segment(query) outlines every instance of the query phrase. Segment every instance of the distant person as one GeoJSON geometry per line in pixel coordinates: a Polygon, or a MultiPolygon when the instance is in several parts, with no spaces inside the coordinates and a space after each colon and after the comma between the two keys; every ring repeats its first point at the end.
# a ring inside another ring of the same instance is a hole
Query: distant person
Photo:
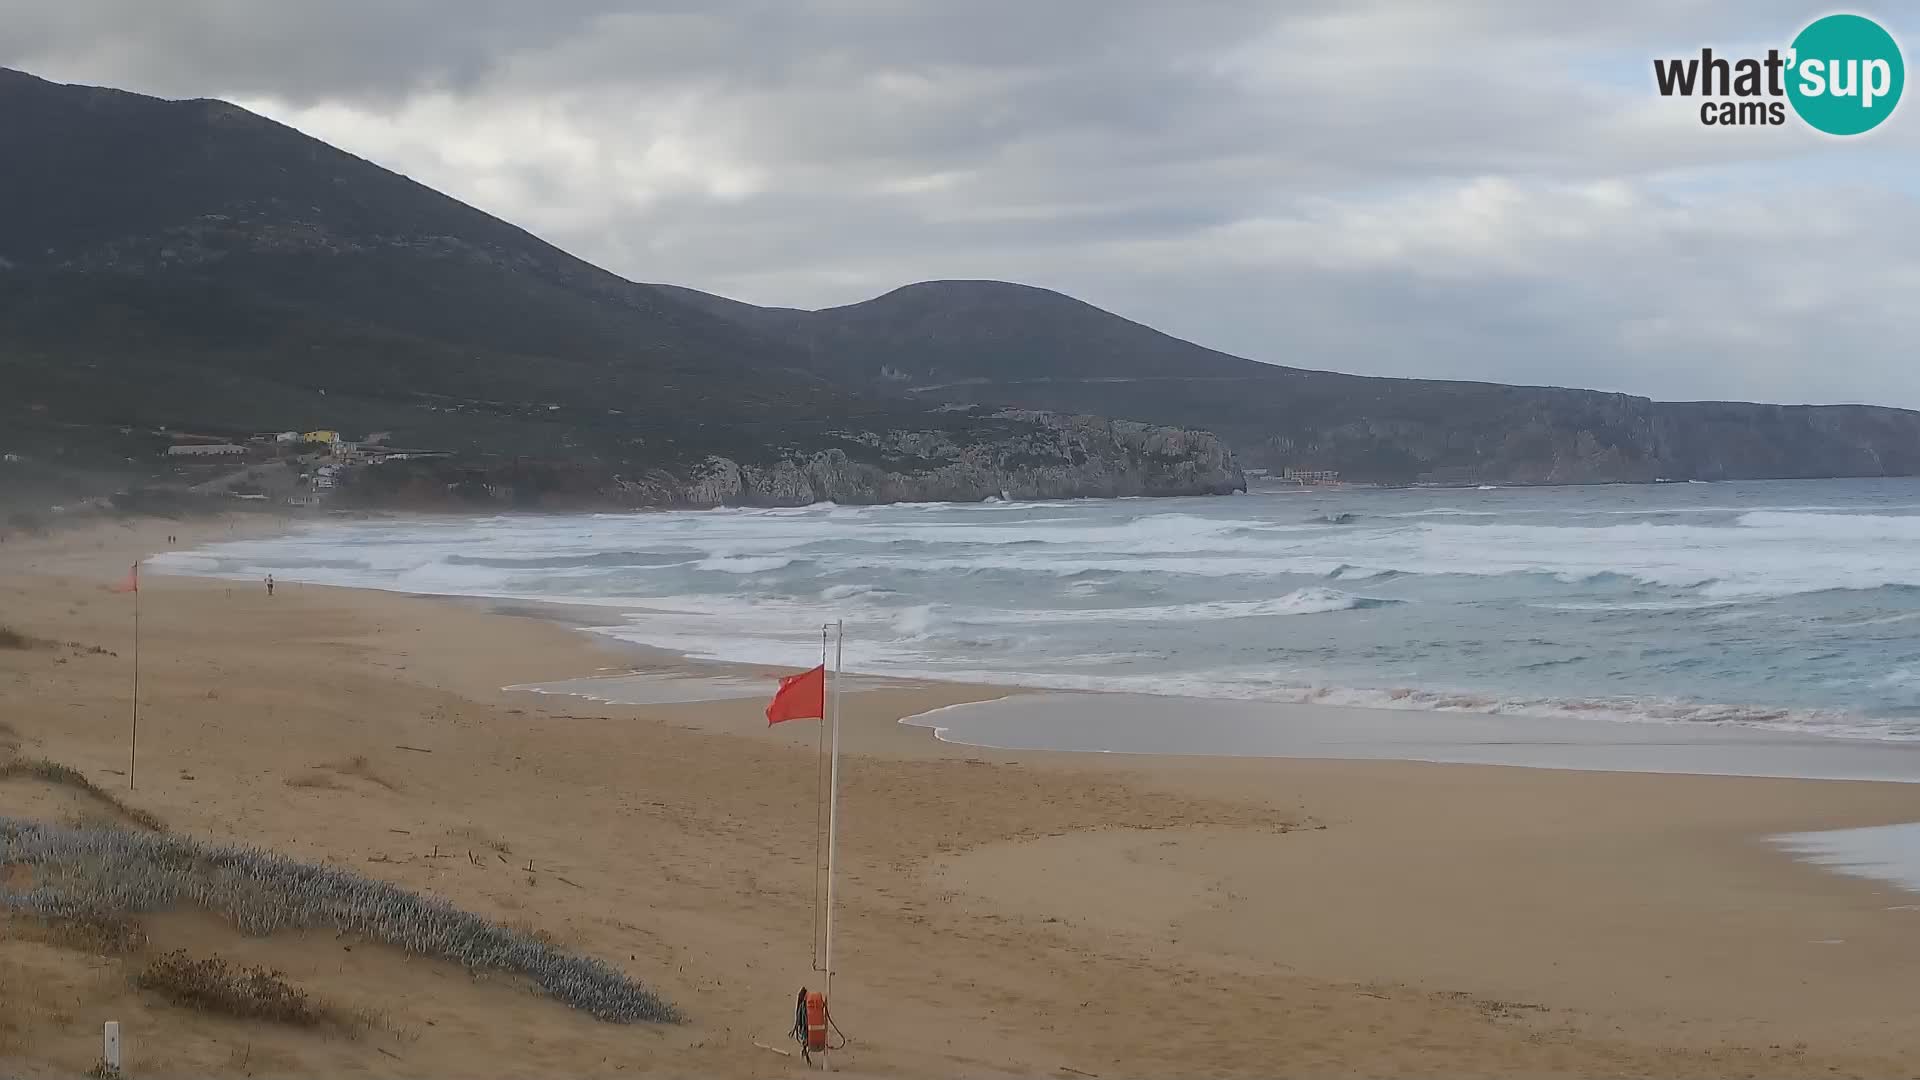
{"type": "Polygon", "coordinates": [[[265,580],[267,594],[272,598],[275,584],[272,575],[268,575],[265,580]]]}

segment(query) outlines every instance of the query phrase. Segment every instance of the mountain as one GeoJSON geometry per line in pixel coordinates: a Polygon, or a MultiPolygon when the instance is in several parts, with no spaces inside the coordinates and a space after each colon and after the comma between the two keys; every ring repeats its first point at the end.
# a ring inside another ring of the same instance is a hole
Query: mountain
{"type": "Polygon", "coordinates": [[[708,458],[772,467],[829,453],[909,479],[966,462],[983,483],[1024,484],[1022,469],[1058,465],[1035,447],[1099,458],[1089,494],[1119,487],[1160,494],[1226,490],[1241,483],[1228,455],[1186,488],[1168,485],[1180,462],[1141,456],[1120,437],[1067,450],[1038,419],[949,410],[862,389],[814,370],[803,349],[579,260],[512,225],[282,125],[218,100],[168,101],[107,89],[61,85],[0,69],[0,424],[39,456],[104,464],[152,459],[164,445],[158,427],[230,436],[275,429],[387,430],[398,445],[455,451],[460,465],[492,477],[510,471],[613,494],[644,490],[667,500],[712,469],[708,458]],[[946,458],[883,453],[903,433],[931,433],[916,444],[952,447],[946,458]],[[655,473],[643,489],[618,486],[655,473]],[[555,466],[528,473],[526,458],[555,466]]]}
{"type": "Polygon", "coordinates": [[[1351,478],[1390,481],[1538,483],[1899,475],[1920,474],[1920,413],[1860,405],[1786,406],[1730,402],[1657,402],[1642,397],[1574,389],[1357,376],[1254,362],[1181,340],[1050,290],[994,281],[936,281],[910,285],[861,303],[814,312],[760,307],[665,285],[660,288],[696,307],[804,350],[809,369],[867,392],[896,394],[923,401],[1090,412],[1209,429],[1224,437],[1248,465],[1338,470],[1351,478]]]}
{"type": "Polygon", "coordinates": [[[173,430],[220,436],[315,427],[391,432],[393,444],[451,451],[453,458],[362,477],[358,496],[408,502],[479,499],[526,506],[957,497],[1004,493],[1161,494],[1225,491],[1243,485],[1237,465],[1333,469],[1359,480],[1530,483],[1704,478],[1910,474],[1920,470],[1920,414],[1879,407],[1672,403],[1581,390],[1365,377],[1265,364],[1203,348],[1046,289],[989,281],[925,281],[861,303],[818,311],[758,307],[684,288],[631,282],[575,258],[517,227],[285,126],[220,101],[167,101],[109,89],[61,85],[0,68],[0,437],[4,450],[75,466],[152,471],[173,430]]]}
{"type": "Polygon", "coordinates": [[[672,428],[688,410],[736,418],[804,405],[861,407],[841,389],[803,371],[789,349],[587,264],[495,218],[269,120],[218,101],[169,102],[111,90],[60,86],[10,71],[0,75],[0,248],[0,324],[18,377],[85,386],[98,413],[140,418],[165,413],[243,430],[310,424],[350,406],[383,415],[441,396],[498,415],[521,402],[600,412],[613,401],[672,428]],[[35,370],[19,372],[22,351],[35,370]]]}

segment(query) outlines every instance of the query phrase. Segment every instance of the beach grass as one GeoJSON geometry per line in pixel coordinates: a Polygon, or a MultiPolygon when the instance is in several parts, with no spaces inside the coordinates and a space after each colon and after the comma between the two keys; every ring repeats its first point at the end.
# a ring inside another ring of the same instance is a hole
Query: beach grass
{"type": "Polygon", "coordinates": [[[19,759],[0,764],[0,780],[26,777],[78,789],[106,805],[130,822],[142,828],[156,832],[164,831],[165,827],[161,819],[150,812],[127,804],[111,793],[101,788],[80,771],[64,764],[45,759],[19,759]]]}
{"type": "Polygon", "coordinates": [[[35,872],[32,888],[0,895],[0,902],[17,912],[48,920],[103,919],[167,910],[189,903],[224,917],[248,934],[267,935],[279,930],[321,928],[360,935],[416,955],[452,960],[470,971],[500,971],[524,975],[552,998],[607,1022],[678,1022],[683,1016],[671,1003],[601,960],[565,952],[531,934],[499,925],[446,902],[338,868],[304,863],[261,849],[220,846],[172,835],[107,828],[70,827],[0,817],[0,862],[26,865],[35,872]]]}

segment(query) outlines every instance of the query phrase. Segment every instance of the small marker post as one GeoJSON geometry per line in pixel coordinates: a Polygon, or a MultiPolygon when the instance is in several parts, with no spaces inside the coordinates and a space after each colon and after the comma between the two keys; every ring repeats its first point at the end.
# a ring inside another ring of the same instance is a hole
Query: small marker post
{"type": "Polygon", "coordinates": [[[105,1021],[103,1033],[103,1050],[102,1059],[109,1069],[118,1072],[121,1068],[120,1026],[117,1021],[105,1021]]]}

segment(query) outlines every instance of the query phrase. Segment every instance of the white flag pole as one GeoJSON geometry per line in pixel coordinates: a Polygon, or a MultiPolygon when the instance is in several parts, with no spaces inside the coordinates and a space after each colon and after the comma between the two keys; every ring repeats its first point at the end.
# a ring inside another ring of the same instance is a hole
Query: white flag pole
{"type": "MultiPolygon", "coordinates": [[[[826,753],[827,718],[823,716],[817,733],[816,760],[816,817],[814,825],[815,855],[812,866],[813,902],[812,937],[810,943],[810,963],[812,971],[822,971],[822,934],[821,877],[823,870],[823,849],[825,842],[825,831],[822,827],[822,816],[825,811],[824,800],[826,753]]],[[[829,626],[821,624],[821,671],[826,672],[829,656],[829,626]]]]}
{"type": "Polygon", "coordinates": [[[132,690],[130,710],[130,732],[128,777],[130,790],[136,790],[135,772],[137,753],[137,732],[139,697],[140,606],[139,561],[135,561],[131,570],[134,597],[133,610],[132,690]]]}
{"type": "MultiPolygon", "coordinates": [[[[823,996],[831,1013],[830,985],[833,968],[833,903],[837,848],[838,772],[840,739],[840,713],[844,643],[844,620],[836,620],[837,632],[832,693],[832,715],[830,783],[828,822],[827,882],[825,928],[825,971],[823,975],[823,996]]],[[[823,1052],[823,1066],[827,1057],[823,1052]]]]}

